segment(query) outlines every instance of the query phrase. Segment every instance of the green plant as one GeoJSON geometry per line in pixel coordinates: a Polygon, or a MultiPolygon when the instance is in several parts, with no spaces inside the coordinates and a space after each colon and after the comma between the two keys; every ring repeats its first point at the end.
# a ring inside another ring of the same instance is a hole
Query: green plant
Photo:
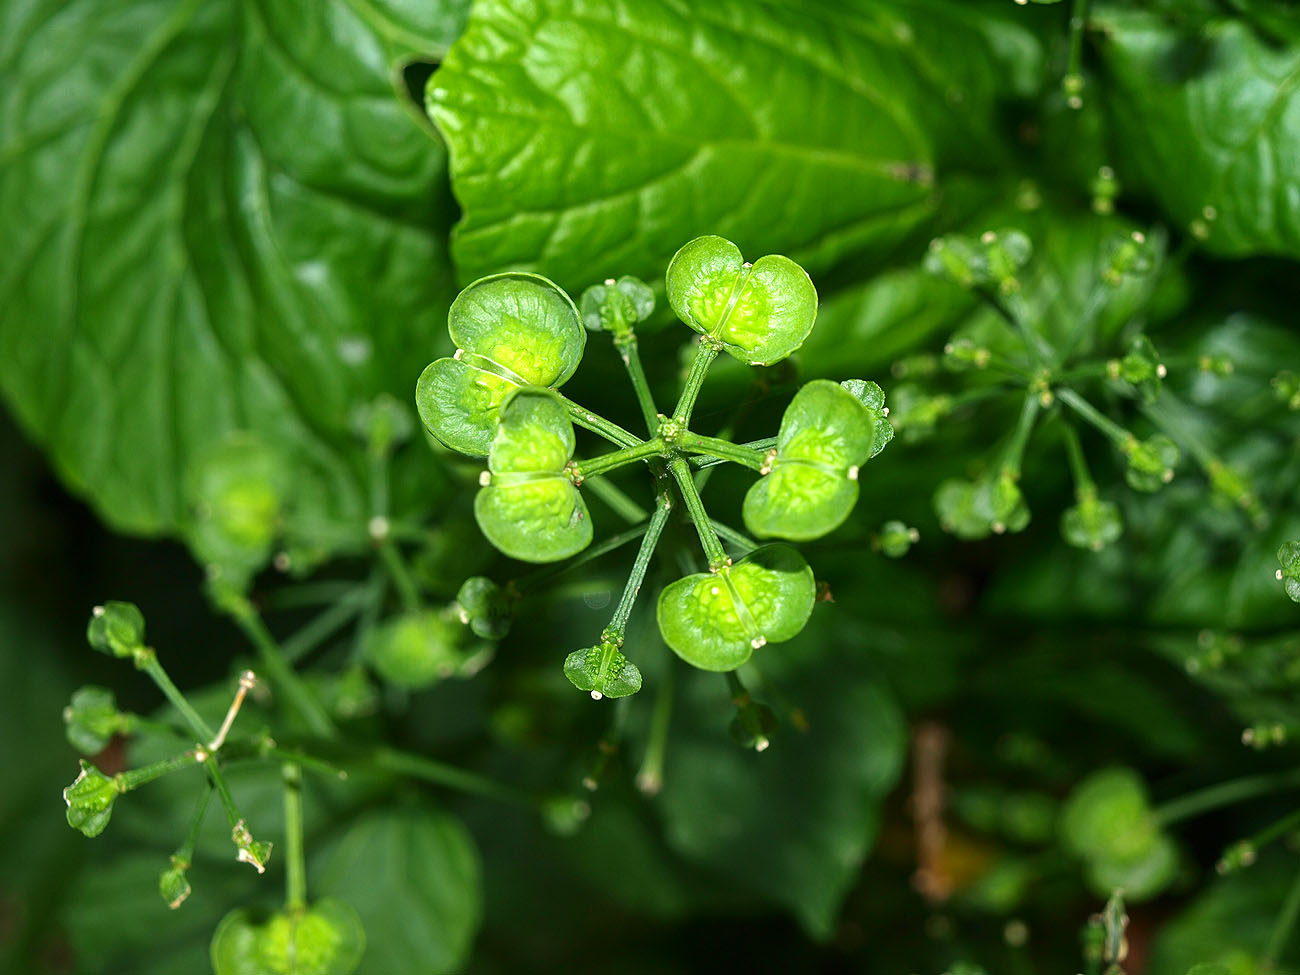
{"type": "Polygon", "coordinates": [[[698,967],[700,934],[723,941],[735,967],[965,973],[1147,970],[1154,975],[1279,975],[1297,964],[1296,787],[1300,441],[1295,104],[1300,31],[1281,0],[751,2],[407,0],[1,1],[0,391],[17,427],[0,426],[0,735],[11,745],[0,806],[0,970],[58,973],[515,971],[698,967]],[[101,522],[52,487],[45,465],[101,522]]]}

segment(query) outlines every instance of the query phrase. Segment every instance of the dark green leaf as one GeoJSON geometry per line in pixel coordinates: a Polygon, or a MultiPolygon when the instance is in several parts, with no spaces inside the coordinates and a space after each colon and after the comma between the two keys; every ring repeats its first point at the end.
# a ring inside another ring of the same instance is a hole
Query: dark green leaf
{"type": "Polygon", "coordinates": [[[1292,151],[1300,136],[1300,95],[1295,84],[1300,67],[1300,48],[1269,42],[1241,20],[1221,20],[1191,29],[1153,13],[1111,4],[1093,14],[1104,66],[1105,102],[1114,124],[1122,181],[1132,179],[1154,196],[1173,220],[1204,239],[1204,246],[1215,253],[1236,256],[1265,253],[1300,256],[1300,198],[1290,190],[1300,179],[1300,158],[1292,151]]]}
{"type": "Polygon", "coordinates": [[[456,190],[465,211],[454,245],[459,266],[469,277],[506,267],[535,268],[574,290],[611,273],[630,273],[652,281],[683,241],[701,233],[720,233],[753,253],[786,252],[815,274],[850,255],[885,255],[900,238],[933,212],[933,138],[959,144],[969,158],[988,148],[987,129],[997,97],[1010,87],[993,52],[1016,52],[1006,59],[1028,75],[1040,52],[1024,33],[988,17],[980,24],[945,3],[848,11],[841,5],[720,4],[692,11],[658,0],[622,10],[594,0],[517,5],[501,1],[476,5],[469,27],[428,83],[428,108],[450,144],[456,190]]]}
{"type": "Polygon", "coordinates": [[[136,531],[172,531],[186,524],[182,480],[193,459],[233,428],[253,430],[295,457],[294,478],[316,496],[326,517],[364,520],[365,502],[347,422],[352,407],[385,390],[406,399],[452,291],[450,265],[434,230],[450,218],[441,188],[445,154],[394,86],[400,59],[443,51],[463,21],[462,2],[355,4],[342,0],[133,2],[40,0],[6,10],[0,65],[5,76],[0,141],[5,177],[0,197],[0,250],[7,255],[0,285],[0,389],[32,436],[48,450],[62,476],[115,526],[136,531]]]}
{"type": "Polygon", "coordinates": [[[480,921],[482,894],[478,856],[471,838],[460,821],[446,814],[424,809],[389,808],[350,819],[336,840],[313,855],[309,877],[316,892],[345,899],[357,912],[366,933],[367,948],[357,975],[390,975],[397,972],[418,972],[433,975],[462,969],[480,921]]]}

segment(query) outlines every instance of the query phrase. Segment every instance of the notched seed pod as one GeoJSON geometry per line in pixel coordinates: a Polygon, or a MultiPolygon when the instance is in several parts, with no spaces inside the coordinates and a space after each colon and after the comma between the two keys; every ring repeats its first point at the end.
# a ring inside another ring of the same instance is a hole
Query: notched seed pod
{"type": "Polygon", "coordinates": [[[189,896],[192,891],[187,875],[190,864],[184,862],[173,856],[171,860],[171,866],[160,874],[159,881],[159,894],[167,905],[173,910],[178,909],[189,896]]]}
{"type": "Polygon", "coordinates": [[[227,914],[217,927],[210,945],[210,958],[215,975],[351,975],[357,968],[365,949],[365,932],[355,911],[346,903],[335,898],[324,898],[304,908],[279,911],[267,915],[247,908],[239,908],[227,914]]]}
{"type": "Polygon", "coordinates": [[[126,717],[119,713],[113,692],[106,688],[95,686],[85,686],[73,693],[70,703],[63,711],[66,735],[70,744],[84,755],[96,755],[105,748],[113,736],[126,730],[126,717]]]}
{"type": "Polygon", "coordinates": [[[1300,602],[1300,541],[1292,540],[1283,544],[1277,551],[1277,558],[1281,568],[1277,569],[1276,577],[1278,581],[1282,582],[1287,596],[1295,602],[1300,602]]]}
{"type": "Polygon", "coordinates": [[[119,601],[110,601],[94,608],[87,629],[87,640],[91,647],[101,652],[121,658],[129,657],[144,647],[145,631],[145,620],[139,608],[132,603],[119,601]]]}
{"type": "Polygon", "coordinates": [[[466,579],[459,589],[456,598],[460,619],[479,637],[489,640],[502,640],[509,631],[512,620],[512,603],[505,590],[492,580],[483,576],[475,576],[466,579]]]}
{"type": "Polygon", "coordinates": [[[646,283],[635,277],[625,276],[616,280],[612,279],[586,289],[580,297],[578,305],[584,326],[591,331],[608,331],[616,337],[626,335],[638,323],[648,318],[653,311],[655,304],[654,292],[646,283]]]}
{"type": "Polygon", "coordinates": [[[715,342],[736,359],[750,365],[770,365],[785,358],[801,346],[814,325],[817,312],[817,293],[808,275],[799,265],[784,256],[768,255],[748,265],[735,244],[716,235],[694,239],[682,247],[670,262],[666,276],[667,295],[673,310],[685,324],[715,342]]]}
{"type": "Polygon", "coordinates": [[[1181,457],[1181,451],[1170,438],[1162,434],[1156,434],[1143,441],[1131,440],[1121,448],[1127,457],[1126,482],[1135,490],[1151,493],[1158,490],[1173,479],[1175,470],[1181,457]]]}
{"type": "Polygon", "coordinates": [[[110,821],[114,802],[123,792],[120,779],[107,777],[93,765],[82,760],[80,773],[71,785],[64,789],[63,794],[67,808],[66,816],[68,824],[86,836],[92,838],[101,834],[110,821]]]}
{"type": "Polygon", "coordinates": [[[659,629],[667,645],[685,661],[701,669],[722,672],[736,669],[764,644],[787,641],[803,630],[816,601],[816,587],[811,568],[792,547],[776,544],[761,547],[734,564],[710,573],[696,573],[675,581],[661,591],[657,611],[659,629]]]}
{"type": "Polygon", "coordinates": [[[898,520],[891,520],[884,523],[881,527],[878,535],[877,546],[881,553],[890,558],[900,558],[906,555],[913,544],[919,541],[920,534],[916,528],[910,527],[898,520]]]}
{"type": "Polygon", "coordinates": [[[642,688],[642,676],[638,668],[628,660],[614,644],[606,642],[596,646],[575,651],[568,655],[564,664],[564,673],[576,689],[589,692],[594,701],[604,698],[616,699],[632,695],[642,688]]]}
{"type": "MultiPolygon", "coordinates": [[[[745,497],[743,516],[747,528],[758,537],[809,540],[823,536],[843,523],[857,501],[859,468],[871,457],[877,438],[878,414],[874,414],[846,388],[828,380],[815,380],[802,387],[785,412],[771,459],[766,466],[768,472],[751,486],[745,497]]],[[[863,383],[862,394],[875,401],[863,383]]],[[[882,414],[878,420],[888,425],[882,414]]]]}
{"type": "Polygon", "coordinates": [[[1153,403],[1160,394],[1162,381],[1168,373],[1152,342],[1144,335],[1139,335],[1132,340],[1128,351],[1123,358],[1112,362],[1109,367],[1111,378],[1118,381],[1131,390],[1145,403],[1153,403]]]}
{"type": "Polygon", "coordinates": [[[370,402],[361,404],[353,410],[349,419],[352,432],[366,444],[370,452],[382,457],[410,438],[414,428],[409,408],[390,395],[382,394],[370,402]]]}
{"type": "Polygon", "coordinates": [[[1178,853],[1171,840],[1162,833],[1148,802],[1144,783],[1132,769],[1114,768],[1094,773],[1078,786],[1063,806],[1060,826],[1063,844],[1084,861],[1086,875],[1095,892],[1102,893],[1121,887],[1130,899],[1145,899],[1158,893],[1172,882],[1178,868],[1178,853]]]}
{"type": "Polygon", "coordinates": [[[1061,518],[1061,533],[1067,543],[1075,547],[1098,551],[1117,540],[1123,533],[1122,519],[1118,507],[1113,503],[1099,500],[1093,492],[1080,496],[1077,504],[1065,510],[1061,518]]]}
{"type": "Polygon", "coordinates": [[[541,275],[511,272],[483,278],[467,287],[454,301],[448,314],[448,331],[458,350],[456,355],[432,362],[419,377],[416,390],[416,407],[427,430],[447,447],[472,456],[488,455],[502,406],[515,390],[527,386],[559,388],[575,373],[585,348],[586,333],[575,305],[564,291],[541,275]]]}
{"type": "Polygon", "coordinates": [[[502,407],[499,426],[491,445],[488,463],[490,481],[478,491],[474,506],[475,517],[485,537],[502,553],[520,560],[543,563],[567,558],[589,546],[593,536],[592,523],[585,502],[566,469],[575,449],[574,431],[565,409],[553,392],[529,386],[513,394],[502,407]]]}

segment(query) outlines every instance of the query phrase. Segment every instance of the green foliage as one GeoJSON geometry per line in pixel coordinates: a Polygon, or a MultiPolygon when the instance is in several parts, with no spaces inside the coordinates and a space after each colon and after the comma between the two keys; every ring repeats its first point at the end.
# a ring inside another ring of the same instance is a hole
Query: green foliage
{"type": "Polygon", "coordinates": [[[1060,825],[1062,838],[1067,848],[1084,861],[1090,885],[1099,896],[1120,888],[1130,900],[1144,900],[1160,892],[1171,883],[1178,866],[1177,850],[1169,838],[1163,835],[1147,801],[1145,785],[1132,769],[1114,768],[1094,773],[1074,790],[1062,809],[1060,825]]]}
{"type": "Polygon", "coordinates": [[[420,972],[691,968],[701,939],[722,939],[732,968],[1117,974],[1148,950],[1150,975],[1258,975],[1296,970],[1295,808],[1300,579],[1300,342],[1287,326],[1297,304],[1296,17],[1281,0],[1036,4],[923,0],[839,3],[500,0],[292,2],[23,0],[1,15],[0,396],[57,476],[115,529],[182,540],[189,550],[117,540],[62,501],[19,436],[0,425],[0,728],[7,743],[1,902],[0,969],[27,972],[420,972]],[[91,599],[120,592],[144,605],[104,602],[74,651],[67,636],[91,599]]]}
{"type": "Polygon", "coordinates": [[[264,4],[246,10],[234,2],[121,5],[43,0],[7,10],[3,139],[6,179],[0,202],[0,248],[14,256],[3,276],[0,346],[11,367],[0,370],[0,388],[23,425],[47,450],[67,481],[115,526],[142,533],[177,532],[189,524],[183,487],[194,462],[233,430],[250,430],[293,457],[295,477],[332,520],[358,519],[365,507],[357,470],[349,456],[348,411],[383,390],[406,397],[412,375],[406,351],[424,344],[453,293],[445,240],[428,228],[447,228],[454,212],[444,190],[445,151],[394,93],[390,67],[403,56],[444,51],[464,24],[464,4],[453,2],[358,7],[343,0],[264,4]]]}
{"type": "Polygon", "coordinates": [[[1150,192],[1174,221],[1191,231],[1213,253],[1238,256],[1265,253],[1298,256],[1300,204],[1283,190],[1295,180],[1297,162],[1288,149],[1298,137],[1293,76],[1300,62],[1293,33],[1280,45],[1249,20],[1191,18],[1180,22],[1154,11],[1107,5],[1097,11],[1095,25],[1103,39],[1098,46],[1105,69],[1105,106],[1112,120],[1124,172],[1150,192]]]}

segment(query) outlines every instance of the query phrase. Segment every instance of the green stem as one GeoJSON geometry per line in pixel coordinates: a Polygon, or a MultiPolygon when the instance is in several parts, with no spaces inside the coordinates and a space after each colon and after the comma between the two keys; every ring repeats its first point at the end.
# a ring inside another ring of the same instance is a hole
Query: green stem
{"type": "Polygon", "coordinates": [[[198,758],[195,752],[191,750],[182,754],[121,773],[122,791],[131,791],[173,772],[198,764],[198,758]]]}
{"type": "Polygon", "coordinates": [[[712,525],[691,475],[689,467],[684,459],[679,456],[670,461],[669,468],[677,484],[691,519],[694,524],[711,571],[716,571],[730,562],[712,525]]]}
{"type": "Polygon", "coordinates": [[[214,736],[212,730],[171,680],[158,660],[156,653],[152,648],[142,648],[135,653],[135,665],[152,679],[172,705],[179,711],[201,742],[210,742],[214,736]]]}
{"type": "Polygon", "coordinates": [[[975,289],[977,293],[1021,339],[1034,367],[1039,367],[1050,352],[1044,339],[1032,330],[1028,322],[1028,310],[1022,296],[1016,293],[1008,294],[1005,302],[989,289],[982,287],[975,289]]]}
{"type": "Polygon", "coordinates": [[[1271,971],[1291,939],[1296,922],[1300,915],[1300,874],[1298,874],[1289,891],[1275,922],[1262,959],[1262,971],[1271,971]]]}
{"type": "Polygon", "coordinates": [[[282,768],[284,787],[284,807],[286,846],[286,908],[290,911],[298,911],[306,907],[306,882],[303,837],[302,777],[300,768],[292,763],[285,763],[282,768]]]}
{"type": "Polygon", "coordinates": [[[1082,380],[1104,378],[1109,375],[1107,362],[1093,362],[1052,375],[1052,382],[1060,384],[1076,382],[1082,380]]]}
{"type": "MultiPolygon", "coordinates": [[[[1105,304],[1106,300],[1114,291],[1114,286],[1106,282],[1104,278],[1094,285],[1077,316],[1071,329],[1057,356],[1057,364],[1064,364],[1095,322],[1105,304]]],[[[1105,363],[1100,364],[1101,371],[1094,375],[1105,375],[1105,363]]],[[[1093,368],[1093,366],[1080,367],[1080,371],[1093,368]]],[[[1091,378],[1093,374],[1087,372],[1087,377],[1091,378]]]]}
{"type": "Polygon", "coordinates": [[[578,567],[603,556],[646,534],[649,528],[649,521],[644,521],[639,525],[632,527],[590,547],[563,564],[544,567],[514,581],[512,585],[521,594],[534,590],[543,584],[578,567]]]}
{"type": "Polygon", "coordinates": [[[710,459],[716,458],[722,461],[731,461],[761,472],[765,462],[765,453],[743,445],[738,445],[722,439],[699,435],[688,431],[682,436],[681,446],[689,452],[704,455],[710,459]]]}
{"type": "Polygon", "coordinates": [[[629,447],[573,463],[572,470],[577,484],[589,477],[594,477],[633,463],[662,455],[665,447],[664,443],[658,436],[632,447],[629,447]]]}
{"type": "Polygon", "coordinates": [[[583,407],[557,392],[561,402],[565,405],[574,424],[595,433],[620,447],[632,447],[642,442],[640,438],[614,423],[583,407]]]}
{"type": "Polygon", "coordinates": [[[221,801],[232,830],[236,828],[243,818],[234,800],[215,756],[211,756],[204,764],[209,776],[209,780],[221,801]]]}
{"type": "Polygon", "coordinates": [[[1062,84],[1070,99],[1070,107],[1079,108],[1082,104],[1080,93],[1083,85],[1082,66],[1083,41],[1084,31],[1087,19],[1088,0],[1072,0],[1069,24],[1069,47],[1066,74],[1062,84]]]}
{"type": "Polygon", "coordinates": [[[342,780],[348,777],[345,771],[323,760],[299,751],[284,749],[273,746],[264,746],[260,750],[265,757],[296,765],[315,772],[329,779],[342,780]]]}
{"type": "Polygon", "coordinates": [[[1073,390],[1068,388],[1057,388],[1054,393],[1059,400],[1069,406],[1085,420],[1097,429],[1123,450],[1134,442],[1136,437],[1097,410],[1093,405],[1073,390]]]}
{"type": "Polygon", "coordinates": [[[359,614],[371,601],[373,594],[370,586],[358,592],[355,584],[351,584],[347,592],[340,597],[337,602],[306,624],[282,643],[281,648],[287,661],[295,663],[327,641],[359,614]]]}
{"type": "Polygon", "coordinates": [[[285,610],[316,606],[324,604],[334,604],[348,599],[357,589],[357,584],[353,581],[330,580],[328,581],[308,582],[280,587],[268,593],[261,602],[266,609],[285,610]]]}
{"type": "Polygon", "coordinates": [[[1165,392],[1157,402],[1142,405],[1142,411],[1162,432],[1182,445],[1196,460],[1201,467],[1208,471],[1222,464],[1213,452],[1190,428],[1176,412],[1178,406],[1171,393],[1165,392]]]}
{"type": "Polygon", "coordinates": [[[707,337],[700,340],[679,400],[674,410],[673,419],[679,421],[683,427],[688,426],[695,403],[706,377],[709,368],[720,352],[721,346],[707,337]]]}
{"type": "Polygon", "coordinates": [[[1278,839],[1294,832],[1300,824],[1300,810],[1296,810],[1261,830],[1245,841],[1250,849],[1256,853],[1278,839]]]}
{"type": "Polygon", "coordinates": [[[303,721],[313,734],[323,738],[333,738],[337,733],[332,721],[310,690],[289,664],[279,646],[251,604],[245,599],[228,601],[226,608],[235,622],[257,649],[262,668],[269,677],[274,688],[280,691],[291,708],[303,721]]]}
{"type": "Polygon", "coordinates": [[[1016,427],[1004,453],[1001,468],[1017,476],[1020,472],[1023,455],[1038,414],[1040,406],[1038,394],[1030,390],[1025,397],[1016,427]]]}
{"type": "Polygon", "coordinates": [[[658,498],[656,508],[650,519],[622,595],[609,624],[602,633],[602,642],[611,642],[619,646],[623,644],[627,624],[636,598],[639,593],[652,557],[666,524],[671,508],[671,497],[664,483],[658,498]]]}
{"type": "Polygon", "coordinates": [[[644,795],[651,796],[657,794],[662,786],[667,741],[670,726],[676,673],[674,660],[668,659],[662,676],[658,684],[644,758],[635,779],[637,787],[644,795]]]}
{"type": "Polygon", "coordinates": [[[192,864],[194,851],[197,845],[201,828],[207,813],[214,790],[210,780],[205,782],[197,802],[186,839],[173,855],[173,861],[178,861],[183,870],[192,864]]]}
{"type": "Polygon", "coordinates": [[[761,752],[766,750],[770,744],[770,739],[764,734],[758,712],[748,691],[741,680],[737,671],[733,670],[725,673],[733,704],[737,709],[742,725],[754,741],[755,750],[761,752]]]}
{"type": "Polygon", "coordinates": [[[394,544],[389,540],[385,540],[379,544],[377,551],[397,591],[402,605],[407,612],[414,613],[419,611],[422,605],[417,586],[404,560],[394,544]]]}
{"type": "Polygon", "coordinates": [[[735,548],[740,549],[742,555],[752,551],[758,548],[758,544],[746,535],[715,519],[711,519],[710,523],[720,538],[735,548]]]}
{"type": "Polygon", "coordinates": [[[602,501],[617,515],[630,524],[637,524],[645,521],[649,515],[648,511],[615,485],[602,477],[589,478],[584,481],[583,487],[602,501]]]}
{"type": "MultiPolygon", "coordinates": [[[[751,450],[764,453],[777,445],[777,437],[770,437],[737,445],[733,445],[738,449],[751,450]]],[[[698,469],[703,470],[727,462],[727,459],[719,456],[704,456],[696,455],[689,458],[690,463],[698,469]]]]}
{"type": "Polygon", "coordinates": [[[649,384],[640,359],[637,339],[635,334],[630,328],[614,337],[614,344],[626,369],[650,437],[657,433],[659,422],[658,413],[649,384]]]}
{"type": "Polygon", "coordinates": [[[538,800],[525,792],[481,775],[421,756],[388,748],[380,748],[370,755],[366,762],[368,766],[417,779],[435,785],[466,793],[533,808],[537,808],[538,800]]]}
{"type": "Polygon", "coordinates": [[[1300,789],[1300,769],[1282,773],[1246,776],[1213,785],[1159,805],[1153,812],[1158,824],[1165,827],[1219,808],[1262,796],[1293,789],[1300,789]]]}
{"type": "Polygon", "coordinates": [[[1075,486],[1076,498],[1080,500],[1086,497],[1096,497],[1096,486],[1090,475],[1080,439],[1074,425],[1062,417],[1062,437],[1075,486]]]}

